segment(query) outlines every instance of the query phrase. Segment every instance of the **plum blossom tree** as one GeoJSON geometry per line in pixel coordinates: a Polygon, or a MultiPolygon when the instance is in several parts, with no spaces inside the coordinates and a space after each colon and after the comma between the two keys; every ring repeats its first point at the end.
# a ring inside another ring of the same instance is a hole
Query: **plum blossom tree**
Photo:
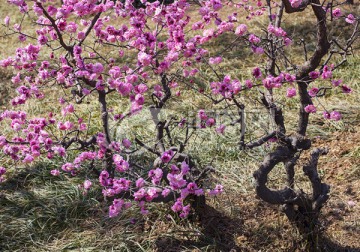
{"type": "MultiPolygon", "coordinates": [[[[21,43],[14,55],[1,61],[0,66],[16,71],[11,81],[18,94],[10,103],[16,109],[3,111],[0,119],[11,127],[13,134],[0,136],[0,147],[3,154],[11,158],[15,164],[35,162],[41,158],[62,160],[59,169],[50,171],[55,177],[62,173],[76,175],[87,169],[95,173],[99,181],[85,180],[83,186],[86,193],[96,183],[102,188],[103,195],[111,201],[109,216],[114,217],[135,202],[145,215],[148,211],[146,207],[150,202],[173,202],[171,210],[186,218],[191,210],[204,203],[205,194],[216,195],[224,191],[221,185],[206,189],[202,181],[214,168],[210,166],[200,167],[187,152],[187,146],[196,131],[213,127],[218,134],[222,134],[233,125],[240,125],[239,140],[239,151],[258,147],[270,141],[275,141],[275,148],[267,156],[254,174],[258,197],[272,204],[283,205],[286,215],[310,241],[315,241],[314,232],[320,210],[328,198],[329,186],[321,181],[317,171],[318,158],[328,151],[324,149],[313,149],[308,163],[302,167],[313,188],[311,196],[294,188],[294,170],[302,153],[311,148],[311,141],[306,135],[310,114],[323,110],[324,120],[341,120],[339,111],[327,111],[319,100],[327,92],[350,93],[351,89],[340,80],[333,77],[333,71],[345,63],[359,32],[359,17],[354,14],[345,14],[341,9],[344,3],[337,1],[302,0],[262,1],[230,1],[210,0],[195,2],[180,0],[171,2],[147,1],[136,2],[132,1],[84,0],[42,1],[8,0],[10,4],[17,6],[21,15],[34,26],[33,32],[22,31],[22,23],[12,23],[12,17],[5,17],[3,26],[8,29],[7,35],[17,35],[21,43]],[[205,110],[199,110],[194,119],[185,114],[167,119],[161,117],[162,110],[175,107],[173,101],[184,96],[198,95],[225,109],[236,108],[238,114],[229,125],[221,124],[205,110]],[[111,130],[115,125],[120,127],[124,121],[145,110],[150,114],[155,133],[151,142],[140,136],[132,139],[114,137],[111,130]],[[254,141],[247,141],[246,100],[258,98],[269,113],[271,122],[267,134],[254,141]],[[241,69],[243,79],[235,78],[222,71],[220,65],[234,46],[239,46],[257,56],[250,75],[241,69]],[[282,18],[287,15],[295,20],[297,12],[311,11],[316,32],[315,41],[307,40],[288,33],[282,18]],[[29,115],[20,108],[30,99],[42,100],[56,91],[61,110],[50,109],[47,115],[29,115]],[[283,115],[286,106],[282,106],[278,97],[297,100],[299,105],[297,127],[292,134],[287,134],[287,123],[283,115]],[[284,164],[288,185],[282,190],[271,190],[266,185],[269,174],[278,163],[284,164]],[[84,119],[79,108],[85,103],[97,104],[100,116],[84,119]],[[329,22],[338,22],[352,32],[347,35],[337,36],[328,31],[329,22]],[[223,39],[227,34],[233,38],[222,50],[214,52],[210,49],[212,42],[223,39]],[[143,150],[154,158],[150,166],[138,161],[138,153],[143,150]],[[263,29],[257,29],[249,20],[253,19],[268,23],[263,29]],[[108,106],[114,100],[121,104],[129,104],[116,109],[108,106]],[[199,80],[207,84],[204,88],[197,85],[199,80]],[[309,52],[307,43],[314,46],[313,52],[309,52]],[[304,57],[304,62],[298,61],[299,55],[304,57]],[[181,138],[173,136],[180,131],[181,138]],[[302,48],[300,52],[291,48],[302,48]]],[[[7,167],[0,167],[0,178],[4,180],[7,167]]]]}

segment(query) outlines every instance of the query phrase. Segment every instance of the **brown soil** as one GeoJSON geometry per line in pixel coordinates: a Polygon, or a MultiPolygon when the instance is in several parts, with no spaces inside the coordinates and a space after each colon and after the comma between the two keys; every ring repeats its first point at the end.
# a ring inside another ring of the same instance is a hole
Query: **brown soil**
{"type": "Polygon", "coordinates": [[[326,232],[331,240],[336,241],[343,246],[348,246],[360,249],[360,131],[360,127],[356,126],[351,132],[335,132],[329,140],[319,140],[314,143],[318,146],[328,146],[330,151],[326,158],[321,160],[320,165],[324,172],[324,181],[331,185],[331,196],[329,201],[324,210],[324,219],[326,219],[328,227],[326,232]]]}

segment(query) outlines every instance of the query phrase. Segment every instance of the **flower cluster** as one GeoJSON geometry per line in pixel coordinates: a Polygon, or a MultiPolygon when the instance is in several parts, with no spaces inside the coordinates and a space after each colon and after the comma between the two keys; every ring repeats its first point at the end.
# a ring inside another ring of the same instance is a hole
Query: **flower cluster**
{"type": "Polygon", "coordinates": [[[202,128],[211,127],[215,125],[216,123],[216,122],[215,118],[211,117],[208,116],[205,111],[205,110],[199,110],[197,114],[197,115],[200,120],[200,124],[199,127],[202,128]]]}

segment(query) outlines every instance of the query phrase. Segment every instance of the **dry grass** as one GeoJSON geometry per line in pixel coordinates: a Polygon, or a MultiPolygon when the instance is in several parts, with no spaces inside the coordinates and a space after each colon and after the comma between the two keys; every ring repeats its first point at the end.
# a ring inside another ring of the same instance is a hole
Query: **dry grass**
{"type": "MultiPolygon", "coordinates": [[[[112,219],[106,218],[107,206],[96,187],[87,196],[77,186],[83,181],[78,178],[52,177],[48,172],[59,165],[58,161],[50,162],[40,162],[34,167],[24,167],[11,175],[6,182],[0,185],[0,251],[214,251],[285,251],[303,251],[301,239],[278,208],[264,203],[255,197],[252,174],[263,157],[272,147],[271,144],[249,152],[239,151],[237,141],[238,129],[234,128],[221,137],[210,130],[199,132],[189,146],[189,151],[202,166],[211,163],[218,169],[212,180],[221,182],[226,187],[226,193],[216,198],[209,199],[206,217],[200,220],[196,219],[182,220],[168,211],[168,206],[163,204],[153,205],[148,216],[141,216],[135,208],[130,209],[117,218],[112,219]]],[[[360,123],[359,105],[360,79],[358,68],[360,57],[356,55],[335,73],[355,90],[351,95],[328,96],[320,100],[329,110],[336,109],[342,111],[344,118],[342,122],[324,122],[320,115],[312,116],[308,135],[315,140],[315,146],[330,146],[330,153],[320,161],[320,169],[325,181],[332,185],[331,197],[324,210],[321,220],[327,228],[324,241],[324,251],[359,251],[360,221],[360,161],[359,127],[360,123]],[[351,207],[348,201],[353,201],[357,204],[351,207]]],[[[219,67],[221,72],[226,72],[241,80],[247,76],[251,68],[252,57],[240,47],[235,47],[219,67]]],[[[145,116],[140,114],[131,118],[128,123],[113,127],[114,134],[120,139],[126,136],[139,135],[149,139],[152,135],[151,128],[144,127],[145,116]]],[[[177,113],[178,107],[186,111],[196,111],[200,108],[210,107],[209,102],[201,97],[187,97],[186,90],[182,97],[174,99],[172,106],[176,108],[172,113],[177,113]]],[[[248,119],[251,123],[249,136],[256,134],[262,134],[267,126],[262,121],[268,115],[254,104],[252,108],[257,112],[248,114],[248,119]]],[[[23,108],[34,113],[42,113],[45,106],[52,106],[56,111],[60,108],[55,101],[57,96],[50,92],[41,105],[32,101],[23,108]]],[[[5,84],[0,86],[0,106],[6,105],[13,90],[9,87],[11,72],[1,72],[0,82],[5,84]]],[[[0,37],[0,54],[1,58],[11,55],[17,46],[16,39],[0,37]]],[[[294,126],[294,111],[297,107],[296,100],[284,101],[279,94],[278,100],[286,106],[285,115],[290,129],[294,126]]],[[[303,32],[312,27],[310,22],[304,22],[310,17],[306,14],[295,23],[288,17],[284,18],[289,30],[298,31],[297,26],[304,27],[303,32]]],[[[280,166],[270,177],[270,185],[275,188],[282,187],[285,179],[280,166]]],[[[96,105],[84,103],[78,111],[87,120],[90,110],[92,118],[99,116],[96,105]]],[[[114,98],[109,104],[117,111],[126,111],[127,104],[114,98]]],[[[231,37],[224,36],[210,45],[214,48],[226,47],[222,41],[231,41],[231,37]]],[[[14,14],[2,0],[0,0],[0,20],[7,13],[14,14]]],[[[297,169],[298,188],[306,187],[306,181],[301,178],[301,169],[297,169]]],[[[209,72],[203,72],[204,81],[214,78],[209,72]]],[[[19,22],[22,17],[15,15],[14,21],[19,22]]],[[[99,125],[93,125],[91,131],[95,131],[99,125]]],[[[2,128],[1,134],[7,133],[6,129],[2,128]]],[[[295,58],[299,62],[303,59],[295,58]]]]}

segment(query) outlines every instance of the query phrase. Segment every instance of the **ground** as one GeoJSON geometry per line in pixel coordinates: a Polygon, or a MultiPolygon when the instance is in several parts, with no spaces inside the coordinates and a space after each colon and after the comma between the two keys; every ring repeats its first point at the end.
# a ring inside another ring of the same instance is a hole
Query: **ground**
{"type": "MultiPolygon", "coordinates": [[[[107,217],[108,202],[105,202],[98,190],[92,190],[86,195],[77,187],[83,180],[66,176],[54,177],[49,174],[50,170],[59,165],[55,163],[40,163],[33,167],[28,167],[16,172],[0,185],[0,251],[162,251],[167,252],[176,251],[304,251],[304,245],[296,230],[289,222],[279,207],[268,204],[257,198],[255,194],[252,175],[261,161],[261,157],[268,149],[253,153],[239,153],[238,146],[228,151],[226,143],[227,139],[215,138],[217,145],[204,151],[194,150],[196,154],[211,162],[215,153],[220,157],[213,162],[218,172],[212,175],[224,185],[226,192],[214,198],[208,198],[204,216],[192,216],[184,221],[169,211],[168,205],[161,204],[151,207],[149,216],[142,216],[137,209],[130,209],[119,217],[111,219],[107,217]]],[[[315,115],[309,129],[309,137],[313,139],[313,147],[329,147],[329,153],[320,159],[319,170],[323,180],[331,186],[330,199],[322,210],[320,221],[324,231],[319,241],[324,251],[360,251],[360,144],[359,69],[360,59],[356,54],[337,72],[353,89],[353,94],[323,101],[329,108],[340,110],[343,114],[343,121],[338,123],[325,122],[315,115]]],[[[0,110],[5,109],[13,91],[9,85],[12,72],[0,72],[0,110]]],[[[246,64],[239,56],[241,47],[223,67],[237,64],[234,71],[246,64]]],[[[4,57],[12,53],[7,48],[12,44],[8,38],[0,37],[0,56],[4,57]]],[[[280,167],[271,178],[271,184],[282,188],[283,172],[280,167]]],[[[304,25],[304,33],[313,26],[304,16],[297,25],[304,25]]],[[[8,9],[4,2],[0,7],[0,15],[8,9]]],[[[297,167],[297,177],[302,175],[301,167],[297,167]]],[[[306,180],[300,180],[298,187],[306,184],[306,180]]]]}
{"type": "MultiPolygon", "coordinates": [[[[2,251],[108,251],[112,249],[116,251],[303,251],[301,239],[279,208],[268,204],[256,198],[254,190],[240,191],[228,187],[224,194],[209,200],[205,210],[206,214],[203,218],[195,217],[182,221],[174,215],[169,215],[164,205],[157,207],[147,218],[131,212],[115,219],[106,218],[106,209],[103,202],[92,199],[92,195],[84,196],[75,188],[60,179],[52,178],[45,174],[49,170],[45,167],[39,167],[33,173],[21,174],[1,186],[0,202],[2,206],[0,212],[1,224],[0,224],[2,251]],[[54,199],[47,197],[49,194],[53,195],[54,199]]],[[[319,166],[324,182],[331,184],[331,196],[324,208],[320,220],[324,228],[324,235],[321,239],[325,251],[360,251],[360,197],[358,193],[360,188],[360,163],[359,126],[353,126],[348,131],[336,132],[323,139],[317,138],[313,146],[319,147],[328,146],[330,151],[327,156],[321,159],[319,166]]],[[[252,188],[250,177],[247,187],[252,188]]]]}

